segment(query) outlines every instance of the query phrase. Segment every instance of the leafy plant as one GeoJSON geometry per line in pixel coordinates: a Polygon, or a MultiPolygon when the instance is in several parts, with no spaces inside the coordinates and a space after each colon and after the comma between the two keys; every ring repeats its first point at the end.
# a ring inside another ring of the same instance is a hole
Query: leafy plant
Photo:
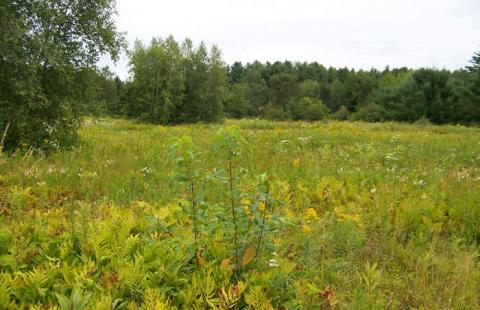
{"type": "Polygon", "coordinates": [[[238,268],[239,265],[239,231],[237,215],[238,201],[239,201],[240,193],[236,187],[236,180],[238,180],[238,172],[235,166],[235,158],[240,155],[240,146],[243,139],[240,133],[240,128],[233,126],[217,131],[214,147],[216,151],[224,150],[226,154],[226,158],[224,158],[225,168],[227,174],[226,178],[228,185],[228,189],[230,201],[229,201],[233,227],[233,240],[235,264],[238,268]]]}
{"type": "Polygon", "coordinates": [[[81,310],[85,308],[91,297],[91,293],[83,294],[80,288],[76,287],[71,291],[70,297],[63,296],[65,295],[56,294],[57,299],[60,306],[60,309],[65,310],[81,310]]]}
{"type": "Polygon", "coordinates": [[[199,184],[201,177],[201,171],[199,167],[199,157],[200,153],[195,149],[191,136],[184,136],[173,140],[169,146],[168,154],[168,158],[175,163],[175,180],[186,184],[188,188],[188,194],[190,201],[190,209],[191,207],[190,215],[193,225],[193,230],[195,250],[197,257],[197,266],[200,262],[200,257],[198,245],[199,226],[197,218],[197,193],[199,184]]]}
{"type": "Polygon", "coordinates": [[[380,279],[381,275],[380,271],[378,268],[377,263],[371,264],[368,261],[363,268],[365,269],[362,274],[362,279],[366,287],[368,293],[371,294],[379,284],[380,279]]]}
{"type": "Polygon", "coordinates": [[[478,305],[480,273],[478,258],[480,182],[478,163],[478,129],[459,126],[430,126],[336,122],[325,123],[289,122],[276,123],[263,120],[228,120],[227,126],[206,124],[165,127],[140,124],[118,119],[105,119],[85,127],[80,133],[85,142],[75,150],[58,152],[45,157],[33,152],[25,156],[19,152],[4,157],[0,172],[0,309],[73,307],[86,302],[84,309],[197,309],[214,308],[249,309],[424,308],[474,308],[478,305]],[[231,126],[238,127],[231,162],[237,234],[238,264],[235,260],[234,233],[229,173],[228,148],[223,142],[212,150],[212,145],[226,137],[231,126]],[[195,132],[195,139],[181,137],[189,132],[195,132]],[[196,213],[194,226],[192,205],[196,213]]]}

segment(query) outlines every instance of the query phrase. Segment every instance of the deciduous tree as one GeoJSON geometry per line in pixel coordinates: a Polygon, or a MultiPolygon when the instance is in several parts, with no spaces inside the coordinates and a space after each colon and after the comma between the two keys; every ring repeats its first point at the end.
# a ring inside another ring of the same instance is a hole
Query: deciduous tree
{"type": "Polygon", "coordinates": [[[5,143],[5,149],[12,149],[21,146],[30,146],[46,148],[54,148],[71,143],[75,138],[75,130],[79,126],[82,109],[78,102],[82,90],[76,83],[78,77],[85,73],[85,69],[94,67],[101,54],[109,53],[115,60],[124,44],[123,36],[118,32],[113,19],[115,12],[115,0],[52,0],[48,1],[38,0],[0,0],[0,129],[10,124],[5,143]]]}

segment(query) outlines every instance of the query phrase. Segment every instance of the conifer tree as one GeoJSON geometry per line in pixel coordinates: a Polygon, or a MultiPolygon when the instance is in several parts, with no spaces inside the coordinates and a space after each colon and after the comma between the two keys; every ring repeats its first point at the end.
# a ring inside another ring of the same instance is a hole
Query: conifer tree
{"type": "Polygon", "coordinates": [[[467,66],[467,69],[471,72],[475,71],[480,69],[480,51],[476,52],[475,52],[471,60],[470,59],[471,66],[467,66]]]}

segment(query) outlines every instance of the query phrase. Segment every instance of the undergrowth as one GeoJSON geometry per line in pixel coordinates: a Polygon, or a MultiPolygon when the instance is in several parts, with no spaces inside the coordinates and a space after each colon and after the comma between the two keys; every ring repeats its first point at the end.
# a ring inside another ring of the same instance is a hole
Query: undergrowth
{"type": "Polygon", "coordinates": [[[195,125],[170,127],[139,125],[127,121],[108,119],[81,129],[82,144],[73,150],[53,153],[47,157],[33,152],[0,155],[0,309],[292,309],[477,308],[479,303],[480,275],[478,246],[480,239],[480,130],[472,128],[446,126],[350,123],[346,122],[306,123],[273,122],[250,120],[231,121],[223,125],[195,125]]]}

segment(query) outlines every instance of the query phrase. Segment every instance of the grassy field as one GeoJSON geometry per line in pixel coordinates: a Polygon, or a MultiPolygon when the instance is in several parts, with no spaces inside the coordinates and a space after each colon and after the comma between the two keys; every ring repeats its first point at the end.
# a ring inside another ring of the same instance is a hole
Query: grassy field
{"type": "Polygon", "coordinates": [[[88,122],[80,132],[81,142],[76,148],[43,156],[27,153],[0,156],[0,309],[35,308],[84,309],[359,309],[390,308],[457,309],[478,308],[480,303],[480,129],[455,126],[434,126],[337,122],[319,123],[286,122],[278,123],[256,120],[228,121],[224,124],[168,127],[139,124],[124,120],[106,119],[98,122],[88,122]]]}

